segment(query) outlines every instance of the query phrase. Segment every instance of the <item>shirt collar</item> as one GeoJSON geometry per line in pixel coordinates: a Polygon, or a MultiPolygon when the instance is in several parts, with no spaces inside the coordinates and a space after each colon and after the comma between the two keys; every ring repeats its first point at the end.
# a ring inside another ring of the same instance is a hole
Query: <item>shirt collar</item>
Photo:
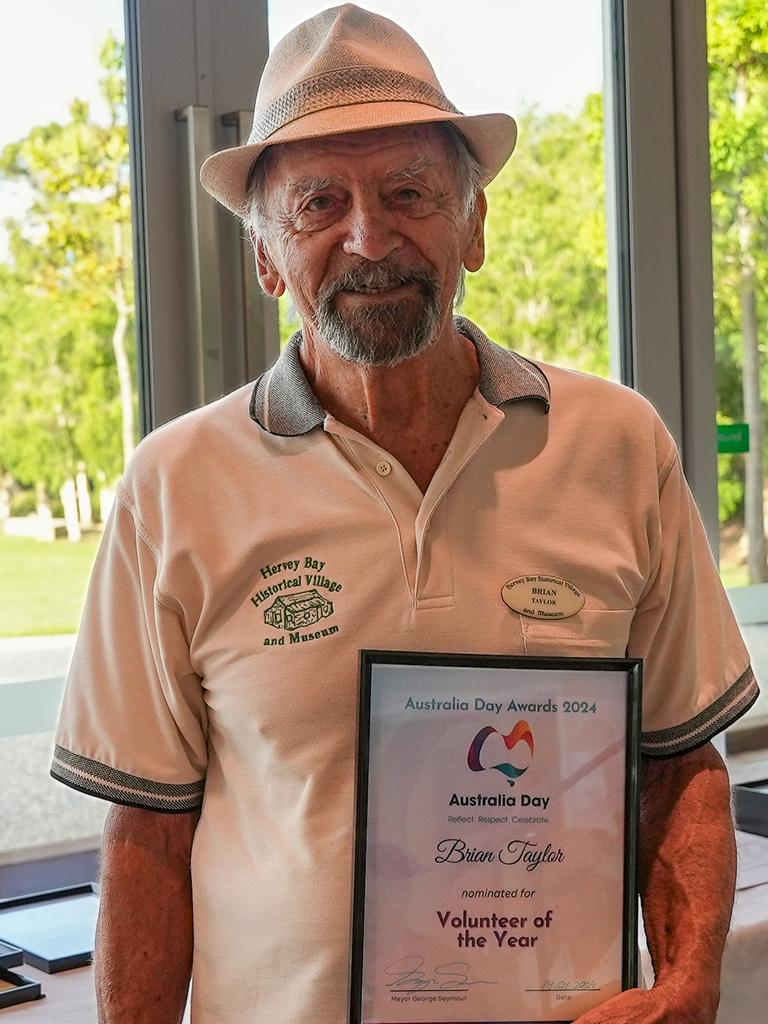
{"type": "MultiPolygon", "coordinates": [[[[273,367],[261,376],[255,383],[250,404],[250,417],[267,432],[280,436],[300,436],[323,424],[325,412],[305,376],[300,361],[301,332],[297,332],[290,340],[273,367]]],[[[500,406],[506,402],[529,398],[540,399],[548,413],[550,405],[550,387],[543,370],[536,364],[515,353],[491,342],[475,324],[463,317],[455,317],[454,322],[457,329],[475,345],[480,367],[479,391],[490,404],[500,406]]]]}

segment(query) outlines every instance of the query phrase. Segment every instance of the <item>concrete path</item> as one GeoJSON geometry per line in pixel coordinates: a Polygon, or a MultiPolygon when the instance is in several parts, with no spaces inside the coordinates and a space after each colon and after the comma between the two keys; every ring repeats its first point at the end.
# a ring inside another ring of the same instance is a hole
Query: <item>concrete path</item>
{"type": "MultiPolygon", "coordinates": [[[[49,855],[98,847],[108,804],[70,789],[52,779],[49,773],[53,743],[53,732],[39,732],[34,734],[3,736],[3,723],[0,722],[0,805],[0,862],[9,863],[28,858],[33,859],[37,848],[44,846],[49,855]]],[[[65,677],[74,645],[75,634],[57,636],[0,638],[0,685],[65,677]]]]}
{"type": "Polygon", "coordinates": [[[0,684],[7,682],[17,682],[22,680],[45,679],[66,675],[77,634],[58,635],[30,637],[0,637],[0,684]]]}

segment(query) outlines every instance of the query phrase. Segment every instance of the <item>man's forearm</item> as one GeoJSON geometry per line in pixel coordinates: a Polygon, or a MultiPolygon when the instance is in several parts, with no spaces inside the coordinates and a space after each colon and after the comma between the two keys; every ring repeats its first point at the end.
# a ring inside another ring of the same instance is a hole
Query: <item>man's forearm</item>
{"type": "Polygon", "coordinates": [[[657,990],[664,990],[679,1013],[674,1019],[695,1021],[700,1024],[714,1020],[719,998],[721,957],[731,918],[735,882],[736,856],[727,771],[711,744],[678,758],[645,761],[641,797],[640,856],[640,885],[645,928],[655,972],[657,990]]]}
{"type": "Polygon", "coordinates": [[[178,1024],[182,1019],[191,970],[193,944],[190,855],[198,814],[167,815],[156,812],[116,806],[111,809],[105,827],[102,856],[101,905],[96,938],[95,970],[99,1024],[178,1024]]]}

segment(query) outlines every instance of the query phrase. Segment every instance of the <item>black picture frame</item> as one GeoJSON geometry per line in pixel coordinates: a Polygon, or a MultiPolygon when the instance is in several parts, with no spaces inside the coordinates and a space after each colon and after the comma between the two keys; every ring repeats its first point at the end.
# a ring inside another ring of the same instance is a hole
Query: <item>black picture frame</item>
{"type": "Polygon", "coordinates": [[[84,948],[82,941],[74,940],[72,951],[64,955],[50,957],[44,954],[45,936],[41,936],[41,945],[31,942],[14,942],[13,930],[3,921],[7,912],[48,905],[56,909],[66,898],[95,896],[98,900],[98,890],[94,884],[86,883],[0,900],[0,940],[13,944],[17,944],[22,950],[25,963],[46,973],[51,974],[88,965],[91,961],[93,952],[92,943],[85,943],[92,948],[84,948]]]}
{"type": "Polygon", "coordinates": [[[8,969],[23,964],[23,952],[20,948],[4,942],[0,941],[0,968],[8,969]]]}
{"type": "Polygon", "coordinates": [[[732,786],[732,792],[736,826],[741,831],[764,836],[768,836],[768,780],[764,779],[732,786]]]}
{"type": "MultiPolygon", "coordinates": [[[[638,849],[642,680],[642,658],[598,658],[485,655],[454,653],[426,653],[369,649],[360,651],[360,681],[356,781],[356,802],[349,1018],[350,1024],[364,1024],[362,1009],[363,985],[363,946],[365,931],[365,900],[369,775],[369,745],[371,721],[371,676],[374,665],[532,669],[545,671],[570,670],[622,673],[626,675],[625,764],[623,867],[624,877],[622,937],[622,990],[637,987],[639,966],[638,929],[638,849]]],[[[465,1024],[540,1024],[536,1021],[484,1021],[465,1024]]],[[[568,1018],[546,1024],[572,1024],[573,1018],[568,1018]]],[[[431,1024],[445,1024],[445,1020],[436,1019],[431,1024]]]]}
{"type": "Polygon", "coordinates": [[[13,988],[0,990],[0,1009],[44,998],[40,983],[0,966],[0,980],[12,985],[13,988]]]}

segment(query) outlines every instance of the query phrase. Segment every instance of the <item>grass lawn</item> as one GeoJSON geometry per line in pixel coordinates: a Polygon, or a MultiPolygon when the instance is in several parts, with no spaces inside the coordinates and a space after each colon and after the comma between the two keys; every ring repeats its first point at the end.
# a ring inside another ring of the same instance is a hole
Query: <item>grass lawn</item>
{"type": "Polygon", "coordinates": [[[86,588],[101,534],[88,534],[80,543],[72,543],[65,539],[50,543],[24,538],[6,537],[0,533],[0,636],[12,636],[71,633],[77,630],[86,588]]]}
{"type": "Polygon", "coordinates": [[[749,575],[747,567],[741,564],[737,565],[731,565],[721,562],[720,567],[720,574],[724,587],[731,588],[743,587],[749,585],[749,575]]]}

